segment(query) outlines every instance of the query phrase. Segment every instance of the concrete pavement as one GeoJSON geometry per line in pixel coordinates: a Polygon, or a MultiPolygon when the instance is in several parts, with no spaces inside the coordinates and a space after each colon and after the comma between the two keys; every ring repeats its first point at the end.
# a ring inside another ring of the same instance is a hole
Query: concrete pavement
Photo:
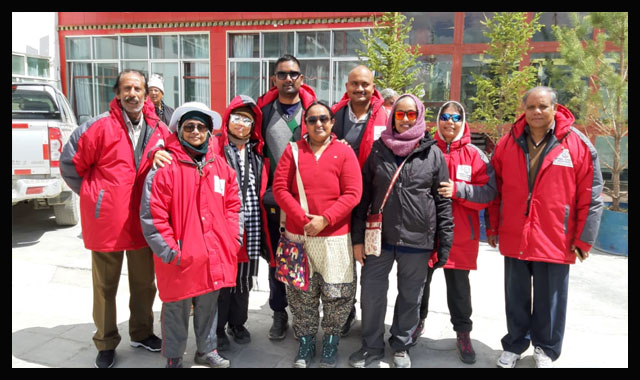
{"type": "MultiPolygon", "coordinates": [[[[91,339],[95,328],[91,315],[92,303],[91,256],[82,244],[80,226],[61,228],[56,226],[51,210],[34,211],[24,204],[12,207],[12,367],[93,367],[97,351],[91,339]]],[[[628,367],[628,258],[601,253],[594,250],[590,258],[571,267],[567,319],[563,351],[554,367],[628,367]]],[[[471,271],[473,314],[472,342],[477,354],[475,365],[464,365],[457,357],[455,334],[450,323],[443,272],[437,271],[432,282],[430,310],[424,335],[410,352],[413,367],[496,368],[495,363],[502,350],[499,340],[506,334],[503,281],[504,267],[502,255],[482,242],[477,271],[471,271]]],[[[231,349],[222,353],[235,368],[260,367],[291,367],[299,346],[290,327],[286,340],[275,342],[267,338],[272,313],[268,305],[267,265],[262,261],[257,285],[250,297],[248,328],[252,335],[252,342],[241,346],[231,340],[231,349]]],[[[122,340],[116,351],[116,368],[153,368],[164,367],[166,361],[160,354],[129,346],[128,330],[128,276],[124,265],[118,295],[118,323],[122,340]]],[[[360,347],[360,309],[357,305],[358,319],[349,336],[340,340],[337,367],[348,367],[348,356],[360,347]]],[[[392,320],[396,283],[395,269],[391,273],[386,316],[387,332],[392,320]]],[[[190,325],[190,335],[184,359],[185,367],[206,368],[193,363],[195,339],[190,325]]],[[[528,349],[516,367],[534,367],[533,348],[528,349]]],[[[161,303],[157,296],[154,306],[156,336],[161,336],[159,322],[161,303]]],[[[378,367],[392,367],[392,352],[387,348],[385,357],[378,367]]],[[[317,349],[321,352],[322,330],[319,328],[317,349]]],[[[312,366],[317,368],[319,356],[312,366]]]]}

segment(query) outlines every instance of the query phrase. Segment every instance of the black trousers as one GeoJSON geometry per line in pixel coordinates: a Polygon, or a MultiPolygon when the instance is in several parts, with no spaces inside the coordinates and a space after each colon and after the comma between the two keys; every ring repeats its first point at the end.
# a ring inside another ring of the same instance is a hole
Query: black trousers
{"type": "MultiPolygon", "coordinates": [[[[288,304],[286,293],[286,288],[285,284],[275,278],[276,268],[269,266],[269,286],[270,290],[269,303],[270,308],[275,312],[284,312],[288,304]]],[[[267,215],[268,221],[268,228],[271,242],[273,249],[273,254],[275,257],[275,252],[278,246],[280,235],[280,219],[279,208],[274,212],[268,211],[267,215]]]]}
{"type": "MultiPolygon", "coordinates": [[[[249,297],[250,291],[253,287],[253,278],[249,275],[249,289],[247,289],[243,292],[238,292],[237,287],[229,288],[221,288],[218,300],[218,316],[217,331],[224,331],[224,327],[228,323],[230,327],[238,327],[244,325],[248,319],[248,315],[249,297]]],[[[238,277],[236,281],[241,281],[238,277]]]]}
{"type": "MultiPolygon", "coordinates": [[[[456,332],[470,332],[472,329],[472,322],[470,318],[472,313],[471,296],[469,278],[470,270],[444,269],[445,278],[447,290],[447,302],[451,318],[451,322],[456,332]]],[[[434,272],[434,268],[429,268],[424,288],[421,306],[420,307],[420,319],[426,319],[428,312],[428,306],[431,280],[434,272]]]]}

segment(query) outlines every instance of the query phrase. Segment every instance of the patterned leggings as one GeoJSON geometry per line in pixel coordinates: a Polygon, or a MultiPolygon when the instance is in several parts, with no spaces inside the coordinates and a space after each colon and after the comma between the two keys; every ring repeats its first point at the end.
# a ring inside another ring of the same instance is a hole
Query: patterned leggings
{"type": "Polygon", "coordinates": [[[349,283],[337,284],[327,284],[320,274],[316,273],[311,277],[308,291],[301,291],[287,285],[287,300],[293,316],[293,329],[296,337],[317,334],[320,319],[319,306],[322,300],[323,310],[322,328],[325,334],[335,335],[340,334],[353,305],[357,286],[357,281],[354,267],[353,281],[349,283]]]}

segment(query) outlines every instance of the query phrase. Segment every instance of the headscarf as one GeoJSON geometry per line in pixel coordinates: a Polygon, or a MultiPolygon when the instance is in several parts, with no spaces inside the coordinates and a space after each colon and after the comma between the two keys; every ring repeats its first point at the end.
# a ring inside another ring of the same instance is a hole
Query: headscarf
{"type": "Polygon", "coordinates": [[[179,124],[179,128],[177,132],[178,137],[181,144],[189,151],[190,151],[196,155],[206,154],[207,153],[210,134],[212,127],[212,122],[211,117],[199,111],[190,111],[183,115],[180,120],[179,124]],[[183,126],[184,122],[191,119],[200,121],[207,126],[208,131],[206,135],[204,143],[197,147],[194,146],[184,140],[183,135],[183,126]]]}
{"type": "Polygon", "coordinates": [[[462,126],[459,131],[457,135],[453,138],[451,142],[454,142],[460,140],[464,134],[465,129],[466,125],[466,113],[463,106],[458,102],[451,100],[442,105],[437,115],[436,120],[436,129],[439,136],[443,141],[447,141],[442,135],[439,128],[440,126],[440,116],[444,110],[450,106],[450,105],[454,104],[460,107],[461,111],[462,121],[462,126]]]}
{"type": "Polygon", "coordinates": [[[414,95],[410,94],[402,94],[393,105],[391,113],[386,125],[386,130],[380,135],[383,142],[388,148],[392,150],[395,155],[401,157],[406,157],[414,150],[419,142],[425,135],[425,129],[426,125],[424,120],[425,108],[421,100],[414,95]],[[416,104],[418,113],[415,125],[403,133],[399,133],[394,130],[395,114],[395,110],[399,101],[407,97],[412,98],[416,104]]]}

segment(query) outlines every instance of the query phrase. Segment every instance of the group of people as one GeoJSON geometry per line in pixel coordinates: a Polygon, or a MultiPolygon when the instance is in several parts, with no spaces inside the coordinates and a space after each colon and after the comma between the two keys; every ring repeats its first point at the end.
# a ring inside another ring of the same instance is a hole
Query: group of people
{"type": "Polygon", "coordinates": [[[557,103],[553,89],[537,86],[523,96],[524,113],[497,145],[491,160],[471,142],[471,133],[463,106],[455,101],[445,102],[438,112],[434,137],[426,129],[424,104],[415,95],[376,90],[373,73],[365,66],[357,66],[349,73],[344,97],[332,107],[318,101],[313,89],[305,84],[298,59],[286,54],[275,63],[275,86],[256,100],[242,94],[232,99],[222,116],[201,103],[189,102],[173,110],[162,101],[162,80],[126,69],[117,78],[110,110],[78,127],[62,151],[61,172],[68,185],[80,196],[83,243],[92,255],[96,367],[112,367],[120,338],[117,327],[115,298],[125,251],[129,270],[131,345],[162,353],[169,367],[181,367],[192,314],[197,348],[193,362],[214,367],[229,367],[231,362],[219,353],[230,347],[229,335],[240,345],[252,341],[247,326],[249,297],[262,256],[269,264],[269,305],[274,314],[269,339],[285,339],[291,311],[293,331],[300,345],[292,366],[306,368],[316,356],[318,326],[323,328],[320,367],[336,367],[340,338],[348,334],[356,316],[357,262],[360,266],[361,348],[348,356],[351,367],[365,367],[385,356],[385,318],[390,271],[397,262],[398,289],[389,341],[395,367],[411,367],[409,351],[424,331],[432,276],[436,268],[444,268],[448,303],[460,358],[465,363],[476,362],[470,336],[472,310],[469,272],[476,269],[479,246],[479,211],[486,208],[488,242],[505,256],[505,297],[507,332],[497,366],[512,367],[531,343],[538,366],[548,366],[560,356],[566,315],[569,265],[575,262],[577,252],[587,254],[596,237],[602,205],[602,180],[595,148],[574,126],[570,111],[557,103]],[[276,250],[281,236],[304,244],[310,273],[309,290],[299,290],[276,279],[276,250]],[[382,212],[382,247],[378,255],[366,255],[365,238],[367,215],[382,212]],[[154,334],[152,305],[157,292],[162,302],[162,340],[154,334]]]}

